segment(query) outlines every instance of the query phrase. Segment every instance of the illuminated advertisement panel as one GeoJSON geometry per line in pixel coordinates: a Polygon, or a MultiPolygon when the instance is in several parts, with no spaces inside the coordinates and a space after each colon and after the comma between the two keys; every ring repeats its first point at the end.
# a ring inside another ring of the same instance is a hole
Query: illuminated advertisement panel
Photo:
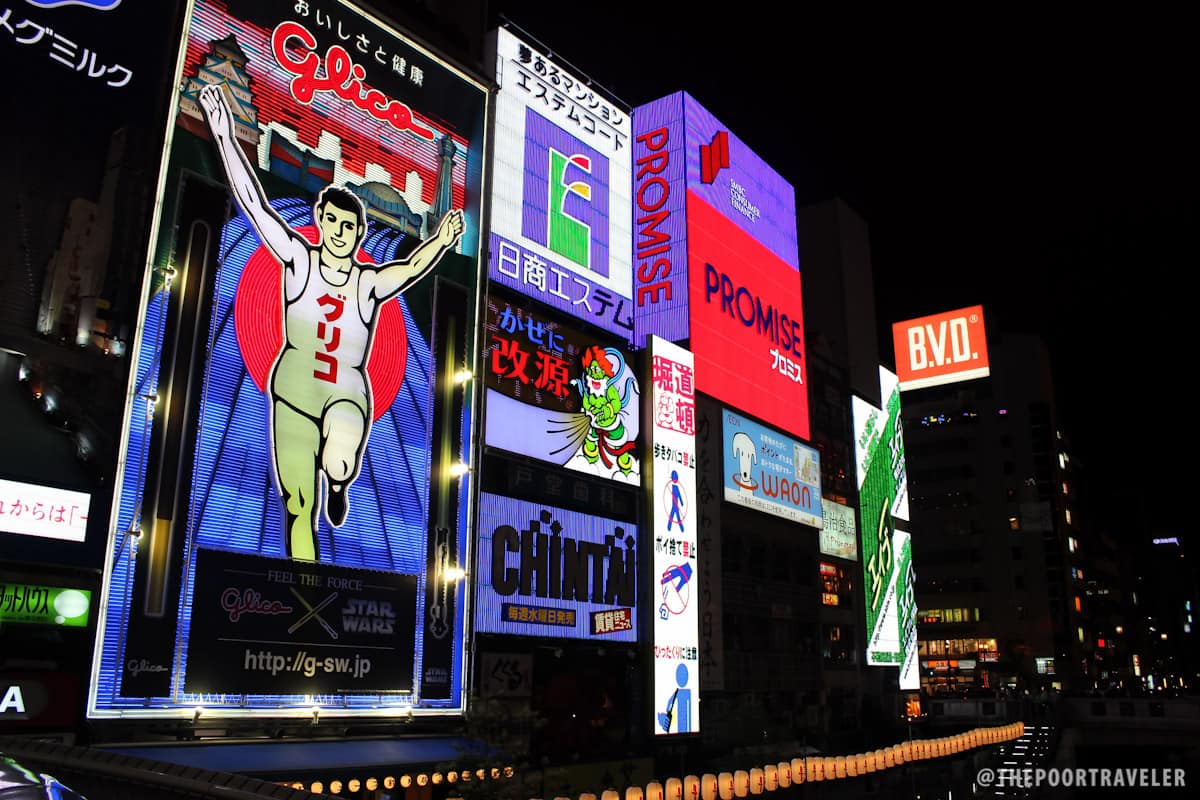
{"type": "Polygon", "coordinates": [[[687,129],[687,184],[689,193],[722,214],[753,239],[794,270],[799,270],[794,188],[688,94],[682,92],[687,129]]]}
{"type": "Polygon", "coordinates": [[[913,566],[911,547],[911,538],[908,532],[897,530],[893,542],[897,556],[896,575],[896,592],[898,631],[901,657],[899,679],[899,689],[904,690],[920,690],[920,680],[916,624],[917,618],[917,604],[915,598],[915,574],[913,566]]]}
{"type": "MultiPolygon", "coordinates": [[[[704,278],[686,258],[692,233],[684,228],[685,202],[688,217],[699,200],[794,271],[799,267],[793,188],[693,98],[682,91],[638,107],[634,112],[634,146],[635,342],[650,334],[677,341],[689,337],[698,320],[687,315],[688,287],[704,278]]],[[[793,291],[798,302],[799,283],[793,291]]],[[[696,354],[702,349],[692,344],[696,354]]]]}
{"type": "Polygon", "coordinates": [[[129,404],[124,468],[119,484],[89,709],[91,716],[173,713],[202,701],[209,715],[288,713],[316,706],[331,716],[462,711],[464,584],[472,413],[460,373],[473,365],[486,103],[486,88],[378,20],[340,0],[197,0],[189,7],[173,121],[164,155],[156,245],[148,267],[129,404]]]}
{"type": "Polygon", "coordinates": [[[503,28],[494,33],[497,84],[493,186],[488,272],[489,279],[618,335],[628,342],[633,332],[631,252],[630,148],[631,122],[629,113],[602,96],[585,80],[567,70],[550,55],[503,28]]]}
{"type": "Polygon", "coordinates": [[[7,584],[0,581],[0,625],[17,623],[24,624],[35,624],[70,627],[87,627],[90,617],[92,594],[91,590],[53,586],[22,584],[7,584]]]}
{"type": "Polygon", "coordinates": [[[896,666],[901,662],[895,576],[896,556],[894,545],[895,522],[892,511],[897,489],[897,479],[892,467],[889,447],[893,437],[883,435],[881,431],[892,431],[882,410],[857,397],[851,397],[851,404],[856,442],[862,538],[861,552],[864,575],[864,606],[868,664],[896,666]]]}
{"type": "Polygon", "coordinates": [[[683,93],[676,93],[636,108],[633,116],[634,246],[635,342],[641,344],[650,333],[673,342],[689,338],[686,198],[687,136],[684,121],[683,93]]]}
{"type": "Polygon", "coordinates": [[[821,503],[823,524],[819,536],[819,550],[821,554],[851,560],[858,560],[857,533],[854,509],[822,497],[821,503]]]}
{"type": "Polygon", "coordinates": [[[893,323],[894,352],[901,390],[917,389],[989,376],[989,363],[982,306],[978,305],[901,322],[893,323]]]}
{"type": "Polygon", "coordinates": [[[640,389],[627,345],[618,337],[589,335],[562,321],[562,316],[502,291],[490,291],[484,313],[483,369],[486,391],[485,444],[582,472],[634,485],[640,484],[641,456],[638,441],[640,422],[640,389]]]}
{"type": "Polygon", "coordinates": [[[723,413],[724,495],[726,501],[818,528],[822,527],[822,513],[820,479],[820,456],[816,450],[726,409],[723,413]]]}
{"type": "Polygon", "coordinates": [[[909,497],[907,479],[907,465],[904,447],[903,426],[900,389],[897,375],[881,366],[879,370],[881,394],[886,415],[886,421],[880,433],[888,448],[888,457],[896,484],[892,513],[898,519],[906,521],[910,520],[909,511],[909,497]]]}
{"type": "Polygon", "coordinates": [[[659,735],[698,733],[700,692],[699,673],[699,612],[701,592],[697,562],[696,494],[696,426],[694,365],[691,353],[658,337],[649,337],[652,388],[647,409],[652,457],[651,506],[654,534],[652,576],[654,682],[653,694],[654,734],[659,735]]]}
{"type": "Polygon", "coordinates": [[[485,493],[480,494],[479,539],[474,602],[476,631],[531,636],[632,642],[637,640],[637,525],[485,493]]]}
{"type": "MultiPolygon", "coordinates": [[[[862,409],[861,426],[859,417],[855,417],[855,452],[857,472],[861,486],[861,482],[879,455],[885,460],[895,486],[890,513],[898,519],[908,520],[908,497],[899,388],[896,375],[880,366],[880,382],[886,410],[881,410],[858,399],[852,399],[852,412],[859,413],[857,409],[862,409]]],[[[869,533],[864,514],[863,521],[864,536],[869,533]]],[[[860,502],[860,508],[865,509],[865,505],[860,502]]]]}
{"type": "Polygon", "coordinates": [[[14,481],[0,479],[0,531],[20,535],[79,542],[85,541],[91,498],[89,494],[14,481]]]}
{"type": "Polygon", "coordinates": [[[0,564],[20,562],[34,568],[48,580],[64,567],[85,569],[98,575],[104,560],[130,365],[129,353],[140,300],[140,274],[149,242],[152,193],[182,21],[180,3],[81,4],[8,2],[0,4],[0,74],[5,75],[4,100],[9,109],[26,109],[0,132],[0,152],[7,154],[2,191],[8,221],[0,235],[0,282],[4,304],[0,314],[0,413],[5,431],[0,440],[0,564]]]}
{"type": "Polygon", "coordinates": [[[688,263],[692,274],[689,289],[692,322],[691,345],[695,354],[699,390],[801,438],[809,437],[808,400],[800,273],[707,204],[688,200],[688,263]]]}

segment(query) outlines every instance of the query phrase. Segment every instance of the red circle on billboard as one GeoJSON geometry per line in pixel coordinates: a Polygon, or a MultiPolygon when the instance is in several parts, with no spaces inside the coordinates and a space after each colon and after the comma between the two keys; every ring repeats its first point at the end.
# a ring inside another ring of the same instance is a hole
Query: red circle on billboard
{"type": "MultiPolygon", "coordinates": [[[[240,277],[234,303],[234,319],[238,345],[248,372],[260,391],[265,391],[268,376],[283,346],[282,269],[279,263],[261,244],[247,260],[240,277]]],[[[406,364],[407,342],[405,321],[398,302],[390,300],[380,308],[367,366],[367,376],[373,399],[373,418],[378,420],[393,403],[403,382],[406,364]]],[[[296,232],[315,245],[318,235],[314,225],[297,228],[296,232]]],[[[368,254],[361,250],[357,254],[360,262],[374,263],[368,254]]]]}

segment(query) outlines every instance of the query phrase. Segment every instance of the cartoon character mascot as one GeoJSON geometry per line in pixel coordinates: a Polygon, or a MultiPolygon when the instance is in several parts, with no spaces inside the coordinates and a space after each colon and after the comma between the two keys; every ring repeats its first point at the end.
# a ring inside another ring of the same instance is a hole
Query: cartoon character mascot
{"type": "Polygon", "coordinates": [[[582,446],[582,454],[589,463],[594,464],[600,461],[608,469],[615,463],[623,474],[628,475],[634,464],[633,450],[637,447],[625,425],[623,412],[632,400],[636,406],[637,387],[635,379],[629,372],[619,350],[594,345],[586,350],[582,358],[583,374],[580,379],[572,381],[580,390],[582,410],[591,422],[582,446]]]}

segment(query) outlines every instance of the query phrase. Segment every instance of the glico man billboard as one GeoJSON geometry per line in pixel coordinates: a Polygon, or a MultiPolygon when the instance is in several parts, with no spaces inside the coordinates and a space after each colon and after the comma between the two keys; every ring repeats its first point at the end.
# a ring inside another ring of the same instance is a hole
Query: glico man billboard
{"type": "Polygon", "coordinates": [[[486,89],[383,22],[340,0],[198,0],[190,5],[160,182],[162,196],[133,362],[124,465],[118,485],[89,714],[164,713],[201,702],[210,714],[288,713],[300,704],[320,706],[327,714],[446,713],[462,709],[465,562],[472,407],[458,374],[472,368],[486,109],[486,89]]]}
{"type": "Polygon", "coordinates": [[[602,95],[598,89],[533,44],[521,39],[505,27],[493,33],[497,86],[488,277],[494,281],[629,340],[633,331],[630,188],[631,122],[629,112],[602,95]]]}
{"type": "Polygon", "coordinates": [[[649,333],[673,341],[689,340],[696,363],[697,389],[783,430],[807,439],[809,428],[801,283],[798,264],[794,189],[689,95],[679,92],[635,109],[633,149],[635,342],[641,343],[649,333]]]}

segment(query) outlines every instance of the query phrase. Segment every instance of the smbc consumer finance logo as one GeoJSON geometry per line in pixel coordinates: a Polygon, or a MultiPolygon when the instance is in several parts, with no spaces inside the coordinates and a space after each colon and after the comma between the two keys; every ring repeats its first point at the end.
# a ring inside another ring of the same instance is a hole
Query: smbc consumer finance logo
{"type": "Polygon", "coordinates": [[[609,277],[609,162],[605,156],[528,108],[526,114],[524,201],[521,234],[586,271],[605,277],[609,277]]]}

